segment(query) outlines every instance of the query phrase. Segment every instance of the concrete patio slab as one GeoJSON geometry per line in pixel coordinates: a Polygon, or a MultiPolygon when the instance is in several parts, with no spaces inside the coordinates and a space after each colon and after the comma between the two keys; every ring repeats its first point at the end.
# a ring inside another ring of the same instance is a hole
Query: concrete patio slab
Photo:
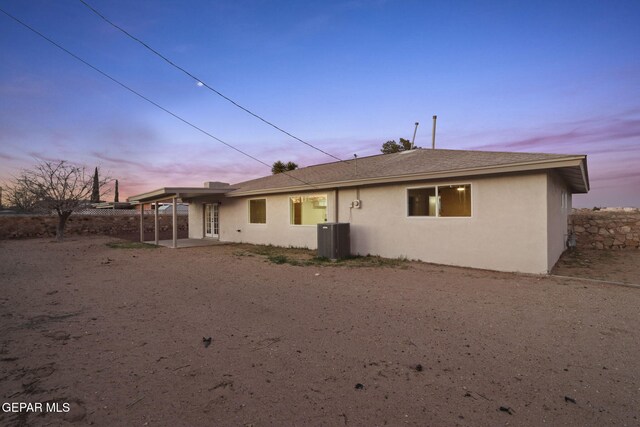
{"type": "MultiPolygon", "coordinates": [[[[177,249],[183,248],[222,245],[227,244],[227,242],[222,242],[216,239],[192,239],[189,238],[185,239],[177,239],[177,249]]],[[[158,245],[165,247],[173,248],[173,240],[170,239],[166,240],[159,240],[158,245]]],[[[155,241],[145,241],[145,243],[155,245],[155,241]]]]}

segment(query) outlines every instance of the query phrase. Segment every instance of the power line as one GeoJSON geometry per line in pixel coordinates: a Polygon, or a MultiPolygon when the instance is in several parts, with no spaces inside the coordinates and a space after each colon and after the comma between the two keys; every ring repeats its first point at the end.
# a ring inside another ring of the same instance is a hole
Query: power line
{"type": "Polygon", "coordinates": [[[309,143],[285,130],[259,115],[253,112],[222,93],[182,67],[176,64],[165,56],[140,39],[136,37],[121,27],[110,20],[100,12],[83,0],[78,0],[92,12],[112,26],[120,31],[130,38],[137,42],[172,66],[181,71],[195,81],[221,97],[240,109],[279,131],[300,142],[320,152],[341,162],[343,160],[309,143]]]}
{"type": "MultiPolygon", "coordinates": [[[[39,31],[4,10],[0,7],[0,11],[13,20],[31,31],[74,58],[102,75],[132,93],[158,108],[189,126],[243,155],[268,167],[271,168],[271,165],[219,138],[215,136],[164,107],[128,86],[80,57],[48,37],[39,31]]],[[[282,173],[306,185],[317,188],[315,185],[298,178],[286,172],[282,173]]]]}

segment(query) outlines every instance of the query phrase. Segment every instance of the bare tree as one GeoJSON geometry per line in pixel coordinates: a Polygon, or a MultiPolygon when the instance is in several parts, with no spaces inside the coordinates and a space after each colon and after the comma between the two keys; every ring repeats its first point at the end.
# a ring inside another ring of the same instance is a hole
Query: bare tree
{"type": "MultiPolygon", "coordinates": [[[[78,166],[64,161],[41,161],[32,168],[23,170],[17,177],[13,179],[7,191],[7,198],[9,202],[21,210],[29,212],[41,212],[50,213],[54,211],[58,216],[58,223],[56,229],[56,237],[59,242],[63,239],[65,226],[68,219],[73,212],[86,205],[92,193],[94,180],[92,176],[86,172],[86,166],[78,166]]],[[[109,179],[104,178],[98,182],[98,189],[102,189],[109,179]]]]}

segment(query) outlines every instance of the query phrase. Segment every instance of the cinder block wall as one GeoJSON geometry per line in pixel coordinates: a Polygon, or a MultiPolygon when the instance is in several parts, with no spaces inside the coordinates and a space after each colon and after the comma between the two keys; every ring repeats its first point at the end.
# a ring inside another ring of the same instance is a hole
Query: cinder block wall
{"type": "Polygon", "coordinates": [[[607,211],[609,210],[594,211],[585,209],[580,209],[573,212],[569,219],[570,230],[572,226],[575,235],[578,248],[611,249],[640,249],[640,210],[636,209],[632,210],[607,211]]]}
{"type": "MultiPolygon", "coordinates": [[[[114,236],[133,235],[139,232],[139,216],[135,215],[127,216],[112,216],[72,215],[67,222],[65,236],[80,235],[110,235],[114,236]]],[[[56,227],[58,220],[58,216],[20,216],[0,216],[0,239],[17,239],[55,236],[56,227]]],[[[160,231],[171,230],[172,220],[171,215],[160,215],[159,220],[160,231]]],[[[178,231],[188,230],[188,219],[186,215],[178,215],[178,231]]],[[[152,215],[147,215],[145,219],[145,232],[149,233],[154,231],[154,220],[152,215]]]]}

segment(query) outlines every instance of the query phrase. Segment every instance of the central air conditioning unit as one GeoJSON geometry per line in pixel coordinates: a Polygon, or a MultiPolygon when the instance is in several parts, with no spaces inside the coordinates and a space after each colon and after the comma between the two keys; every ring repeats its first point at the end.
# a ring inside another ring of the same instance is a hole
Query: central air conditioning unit
{"type": "Polygon", "coordinates": [[[322,223],[317,225],[318,253],[318,257],[322,257],[334,260],[349,257],[350,255],[350,223],[322,223]]]}
{"type": "Polygon", "coordinates": [[[353,209],[354,208],[359,209],[361,208],[361,200],[354,200],[351,205],[353,209]]]}

